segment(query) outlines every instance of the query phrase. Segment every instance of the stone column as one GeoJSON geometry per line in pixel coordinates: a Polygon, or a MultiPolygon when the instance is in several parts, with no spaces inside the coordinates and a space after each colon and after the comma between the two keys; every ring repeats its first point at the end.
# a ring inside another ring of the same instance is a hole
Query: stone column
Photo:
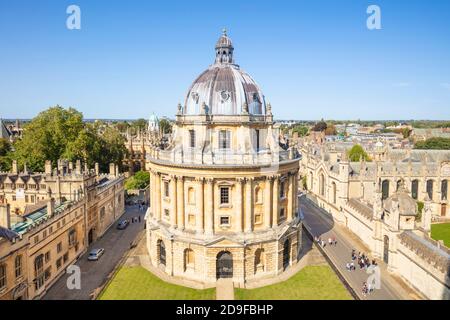
{"type": "Polygon", "coordinates": [[[272,191],[273,177],[267,176],[269,177],[266,177],[265,191],[264,198],[264,225],[266,228],[270,228],[272,223],[271,219],[272,211],[272,201],[271,197],[272,195],[272,191]]]}
{"type": "Polygon", "coordinates": [[[196,232],[199,233],[203,233],[204,231],[204,225],[203,227],[204,219],[204,194],[203,187],[204,183],[203,178],[196,178],[197,184],[197,188],[196,192],[197,198],[196,205],[197,209],[196,226],[196,232]]]}
{"type": "Polygon", "coordinates": [[[288,195],[287,214],[287,221],[291,221],[293,216],[293,200],[294,194],[293,190],[294,188],[293,177],[294,177],[290,172],[288,175],[288,192],[287,197],[288,195]]]}
{"type": "Polygon", "coordinates": [[[171,207],[170,214],[170,221],[171,227],[176,228],[177,226],[177,187],[176,176],[172,175],[171,177],[170,175],[170,203],[171,207]]]}
{"type": "Polygon", "coordinates": [[[208,178],[207,180],[206,178],[205,195],[205,207],[204,211],[205,217],[205,230],[208,235],[212,235],[214,232],[214,181],[212,178],[208,178]]]}
{"type": "Polygon", "coordinates": [[[246,193],[245,200],[245,231],[250,233],[253,229],[253,192],[252,188],[253,184],[253,178],[248,178],[245,185],[246,186],[245,195],[246,193]]]}
{"type": "Polygon", "coordinates": [[[276,227],[278,225],[279,207],[279,180],[280,176],[278,175],[277,174],[274,178],[273,191],[273,203],[272,222],[272,227],[276,227]]]}
{"type": "Polygon", "coordinates": [[[242,206],[243,202],[242,200],[243,198],[242,189],[242,184],[244,180],[243,178],[237,178],[236,181],[236,201],[232,201],[236,204],[236,221],[235,223],[237,232],[243,232],[243,218],[242,214],[243,210],[242,206]]]}
{"type": "Polygon", "coordinates": [[[177,198],[176,196],[177,202],[177,227],[182,230],[184,230],[185,224],[184,203],[184,177],[182,176],[177,176],[177,198]]]}
{"type": "Polygon", "coordinates": [[[155,176],[153,171],[150,171],[150,205],[152,217],[156,217],[155,206],[155,176]]]}

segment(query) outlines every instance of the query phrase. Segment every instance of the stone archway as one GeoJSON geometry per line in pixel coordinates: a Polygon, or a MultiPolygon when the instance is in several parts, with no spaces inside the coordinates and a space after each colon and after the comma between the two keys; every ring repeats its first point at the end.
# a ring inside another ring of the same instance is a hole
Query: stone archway
{"type": "Polygon", "coordinates": [[[283,269],[287,269],[289,267],[290,263],[290,246],[291,248],[290,240],[288,239],[285,240],[283,247],[283,269]]]}
{"type": "Polygon", "coordinates": [[[232,254],[228,251],[222,251],[217,255],[216,260],[216,275],[217,279],[226,278],[232,278],[233,276],[233,261],[232,254]]]}

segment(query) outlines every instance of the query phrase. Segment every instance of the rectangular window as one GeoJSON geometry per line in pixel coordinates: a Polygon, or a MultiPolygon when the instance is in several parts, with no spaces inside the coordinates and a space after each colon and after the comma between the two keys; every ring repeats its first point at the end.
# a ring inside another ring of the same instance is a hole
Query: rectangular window
{"type": "Polygon", "coordinates": [[[57,253],[60,253],[62,250],[62,242],[59,242],[57,245],[57,253]]]}
{"type": "Polygon", "coordinates": [[[61,268],[62,264],[62,258],[59,258],[56,262],[56,266],[58,270],[61,268]]]}
{"type": "Polygon", "coordinates": [[[50,260],[50,251],[49,251],[45,253],[45,261],[47,264],[50,260]]]}
{"type": "Polygon", "coordinates": [[[196,144],[195,130],[189,130],[190,143],[190,147],[193,148],[195,148],[196,144]]]}
{"type": "Polygon", "coordinates": [[[63,257],[63,260],[65,264],[68,260],[68,253],[65,253],[63,257]]]}
{"type": "Polygon", "coordinates": [[[447,180],[443,180],[441,183],[441,200],[443,201],[447,200],[448,194],[448,182],[447,180]]]}
{"type": "Polygon", "coordinates": [[[285,183],[283,180],[280,184],[280,191],[279,189],[280,194],[280,198],[284,198],[285,196],[285,183]]]}
{"type": "Polygon", "coordinates": [[[221,187],[220,190],[220,204],[224,205],[225,204],[229,204],[229,187],[221,187]]]}
{"type": "Polygon", "coordinates": [[[230,218],[226,216],[222,216],[221,218],[220,216],[220,224],[223,225],[229,225],[230,223],[230,218]]]}
{"type": "Polygon", "coordinates": [[[255,214],[255,216],[254,223],[257,224],[261,224],[262,222],[262,215],[260,214],[255,214]]]}
{"type": "Polygon", "coordinates": [[[25,202],[28,203],[29,201],[29,196],[27,195],[25,195],[25,202]]]}
{"type": "Polygon", "coordinates": [[[230,131],[226,130],[220,130],[219,133],[219,148],[222,149],[230,149],[230,131]]]}
{"type": "Polygon", "coordinates": [[[15,259],[15,274],[16,278],[20,277],[22,274],[22,257],[21,255],[17,255],[15,259]]]}
{"type": "Polygon", "coordinates": [[[169,197],[170,191],[170,186],[168,181],[164,181],[164,193],[165,197],[169,197]]]}
{"type": "Polygon", "coordinates": [[[35,258],[34,264],[35,274],[35,288],[36,290],[40,289],[43,285],[44,283],[44,279],[43,264],[44,264],[43,260],[44,258],[42,254],[35,258]]]}
{"type": "Polygon", "coordinates": [[[71,230],[70,231],[68,236],[69,246],[72,246],[76,244],[76,231],[77,230],[73,229],[71,230]]]}
{"type": "Polygon", "coordinates": [[[255,131],[256,135],[256,151],[259,151],[260,149],[260,130],[256,129],[255,131]]]}
{"type": "Polygon", "coordinates": [[[6,287],[6,266],[7,265],[3,264],[1,265],[0,266],[0,289],[2,289],[6,287]]]}
{"type": "Polygon", "coordinates": [[[51,267],[48,267],[45,271],[44,277],[45,281],[48,281],[50,279],[51,275],[51,267]]]}
{"type": "Polygon", "coordinates": [[[170,211],[168,209],[164,209],[164,213],[167,218],[170,214],[170,211]]]}

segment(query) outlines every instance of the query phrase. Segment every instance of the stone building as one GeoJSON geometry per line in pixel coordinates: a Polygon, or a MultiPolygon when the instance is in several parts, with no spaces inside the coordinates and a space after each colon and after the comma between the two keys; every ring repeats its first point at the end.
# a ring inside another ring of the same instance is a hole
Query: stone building
{"type": "Polygon", "coordinates": [[[3,181],[12,182],[11,186],[3,186],[3,197],[0,206],[0,299],[39,299],[65,271],[66,267],[73,263],[85,251],[88,246],[105,232],[124,212],[124,177],[119,175],[115,165],[111,163],[109,174],[100,174],[96,165],[94,171],[81,167],[81,163],[77,162],[75,168],[67,161],[58,161],[58,167],[53,170],[51,163],[47,161],[45,173],[29,173],[25,172],[7,173],[3,181]],[[21,208],[23,201],[18,202],[11,194],[19,188],[19,183],[23,198],[33,199],[39,198],[38,202],[26,206],[26,211],[17,213],[17,208],[21,208]]]}
{"type": "Polygon", "coordinates": [[[331,213],[335,222],[341,224],[361,239],[371,251],[371,255],[385,262],[389,271],[401,277],[406,283],[429,299],[450,299],[449,284],[450,250],[440,243],[429,238],[432,220],[445,220],[449,218],[447,203],[448,195],[447,184],[450,177],[450,151],[400,150],[388,150],[380,143],[372,155],[373,162],[350,162],[347,158],[347,148],[341,149],[338,144],[330,144],[319,146],[312,144],[302,147],[301,173],[306,179],[308,198],[327,211],[331,213]],[[418,205],[421,201],[424,207],[419,215],[418,205]]]}
{"type": "Polygon", "coordinates": [[[152,264],[161,268],[169,275],[213,285],[218,278],[232,278],[235,283],[242,286],[251,281],[276,276],[297,262],[297,255],[301,247],[301,222],[298,217],[297,178],[299,168],[298,153],[292,148],[283,150],[279,143],[279,128],[274,124],[271,108],[255,81],[234,63],[232,42],[225,32],[215,46],[215,62],[194,81],[187,94],[184,106],[179,105],[172,136],[166,148],[153,148],[148,155],[149,170],[151,174],[151,204],[146,216],[147,226],[147,244],[152,264]]]}

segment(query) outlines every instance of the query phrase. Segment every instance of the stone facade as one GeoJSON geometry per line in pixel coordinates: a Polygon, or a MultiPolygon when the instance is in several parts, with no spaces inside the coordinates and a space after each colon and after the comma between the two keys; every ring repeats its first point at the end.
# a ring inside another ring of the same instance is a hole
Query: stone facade
{"type": "Polygon", "coordinates": [[[231,57],[233,51],[230,39],[224,34],[218,43],[215,64],[193,83],[186,99],[185,107],[179,105],[172,136],[165,148],[153,148],[147,155],[150,177],[150,206],[147,213],[147,245],[152,264],[159,267],[172,276],[210,284],[223,277],[232,278],[235,284],[243,286],[248,282],[277,275],[297,261],[297,254],[301,248],[301,223],[297,214],[298,206],[297,198],[299,159],[294,149],[282,149],[278,141],[279,129],[274,123],[270,105],[265,103],[261,92],[247,74],[242,73],[231,57]],[[244,97],[252,97],[251,108],[245,103],[239,105],[244,97]],[[209,85],[201,84],[203,80],[212,81],[209,85]],[[212,87],[219,91],[207,94],[212,87]],[[208,73],[215,73],[218,77],[209,77],[208,73]],[[240,85],[244,92],[237,92],[240,85]]]}

